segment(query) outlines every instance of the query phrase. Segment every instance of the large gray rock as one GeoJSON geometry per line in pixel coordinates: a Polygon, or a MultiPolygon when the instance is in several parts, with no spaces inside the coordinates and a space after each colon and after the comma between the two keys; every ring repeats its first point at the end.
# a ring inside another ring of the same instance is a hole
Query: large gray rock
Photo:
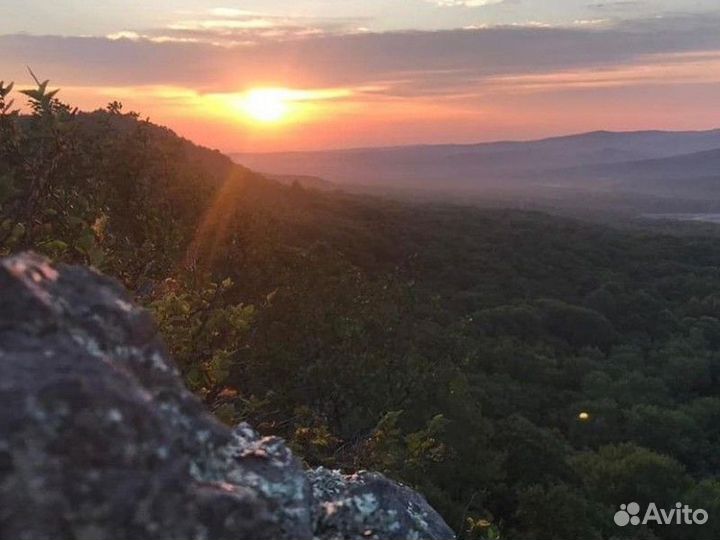
{"type": "Polygon", "coordinates": [[[338,540],[350,538],[389,540],[447,539],[455,537],[445,523],[427,503],[423,497],[408,487],[392,482],[381,474],[363,471],[348,476],[321,467],[309,473],[315,501],[315,532],[323,540],[338,540]]]}
{"type": "Polygon", "coordinates": [[[0,267],[0,539],[14,540],[233,539],[452,539],[455,535],[420,495],[373,472],[348,476],[322,469],[306,472],[281,439],[259,436],[245,423],[232,431],[215,420],[183,385],[147,312],[137,307],[117,282],[85,268],[50,264],[37,255],[25,254],[1,260],[0,267]]]}

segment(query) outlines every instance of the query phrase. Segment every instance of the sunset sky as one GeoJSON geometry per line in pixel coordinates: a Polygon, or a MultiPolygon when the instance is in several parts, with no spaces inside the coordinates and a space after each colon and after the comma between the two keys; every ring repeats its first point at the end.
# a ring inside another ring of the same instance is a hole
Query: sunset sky
{"type": "Polygon", "coordinates": [[[212,2],[197,0],[109,0],[94,2],[83,0],[3,0],[0,21],[0,78],[28,87],[31,81],[25,66],[62,88],[61,98],[85,109],[97,108],[115,99],[196,141],[226,151],[260,151],[531,138],[598,129],[702,129],[720,127],[720,8],[718,0],[265,0],[212,2]]]}

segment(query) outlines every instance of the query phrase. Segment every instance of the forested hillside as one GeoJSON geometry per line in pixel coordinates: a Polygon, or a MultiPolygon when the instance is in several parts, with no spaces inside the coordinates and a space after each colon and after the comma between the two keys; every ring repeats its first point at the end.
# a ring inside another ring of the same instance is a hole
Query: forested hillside
{"type": "Polygon", "coordinates": [[[90,264],[120,279],[154,313],[187,382],[225,423],[249,420],[262,432],[282,435],[308,463],[348,469],[374,468],[418,488],[464,538],[549,539],[650,538],[703,540],[719,537],[720,455],[720,245],[714,237],[626,232],[538,213],[432,204],[413,204],[287,185],[257,175],[215,152],[200,148],[114,104],[102,111],[82,114],[59,102],[45,83],[25,95],[34,107],[31,117],[15,114],[9,87],[0,85],[0,255],[32,249],[61,260],[90,264]],[[678,501],[706,509],[712,518],[707,526],[690,530],[674,527],[618,529],[611,519],[619,504],[633,501],[669,506],[678,501]]]}

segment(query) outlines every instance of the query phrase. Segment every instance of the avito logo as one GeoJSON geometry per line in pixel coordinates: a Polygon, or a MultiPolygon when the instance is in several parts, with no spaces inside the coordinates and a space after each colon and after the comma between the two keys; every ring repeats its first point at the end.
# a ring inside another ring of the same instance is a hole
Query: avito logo
{"type": "Polygon", "coordinates": [[[703,509],[693,509],[686,505],[680,502],[676,503],[674,508],[669,510],[663,509],[659,509],[655,503],[650,503],[641,518],[641,508],[639,504],[635,502],[631,502],[627,504],[621,504],[619,509],[614,516],[614,520],[617,525],[623,527],[629,525],[634,525],[647,524],[652,523],[660,525],[704,525],[709,519],[708,513],[703,509]]]}

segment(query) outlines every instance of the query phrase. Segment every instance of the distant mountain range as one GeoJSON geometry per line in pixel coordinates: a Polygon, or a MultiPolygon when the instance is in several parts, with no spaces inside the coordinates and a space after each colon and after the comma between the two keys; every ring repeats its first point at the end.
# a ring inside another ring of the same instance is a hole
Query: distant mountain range
{"type": "Polygon", "coordinates": [[[694,193],[720,183],[720,129],[705,131],[666,132],[662,131],[617,132],[599,131],[532,141],[508,141],[474,144],[428,145],[307,152],[267,153],[244,153],[232,155],[233,159],[252,169],[275,175],[303,175],[317,177],[338,185],[358,185],[393,188],[429,188],[440,190],[506,189],[533,186],[588,188],[599,189],[609,188],[652,193],[687,188],[694,193]]]}
{"type": "Polygon", "coordinates": [[[720,176],[720,147],[719,149],[708,150],[659,158],[579,166],[565,171],[571,175],[580,176],[590,179],[606,179],[611,180],[621,178],[638,179],[680,179],[684,177],[703,177],[720,176]]]}

